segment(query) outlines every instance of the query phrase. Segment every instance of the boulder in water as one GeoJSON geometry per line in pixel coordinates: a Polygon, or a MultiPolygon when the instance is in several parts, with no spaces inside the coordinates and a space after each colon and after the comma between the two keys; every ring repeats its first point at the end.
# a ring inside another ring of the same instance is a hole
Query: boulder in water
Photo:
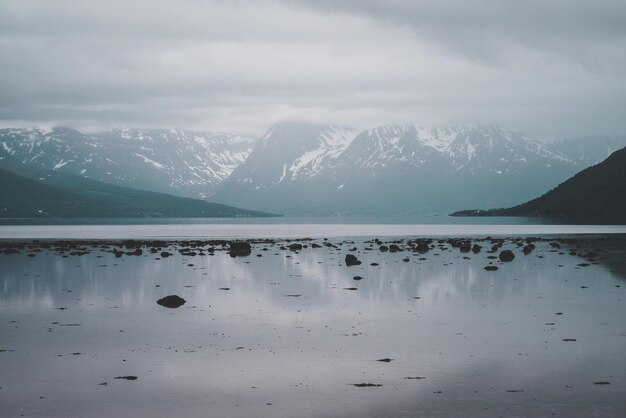
{"type": "Polygon", "coordinates": [[[157,303],[161,306],[172,309],[177,308],[181,306],[186,303],[186,300],[182,298],[177,295],[169,295],[157,301],[157,303]]]}
{"type": "Polygon", "coordinates": [[[241,241],[234,241],[229,243],[229,252],[231,257],[242,256],[247,256],[251,254],[251,247],[250,243],[241,241]]]}
{"type": "Polygon", "coordinates": [[[359,265],[361,264],[361,260],[360,262],[355,255],[351,254],[347,254],[345,258],[345,264],[348,266],[359,265]]]}
{"type": "Polygon", "coordinates": [[[510,250],[504,250],[500,252],[499,257],[500,261],[504,262],[508,262],[512,261],[515,257],[512,251],[510,250]]]}

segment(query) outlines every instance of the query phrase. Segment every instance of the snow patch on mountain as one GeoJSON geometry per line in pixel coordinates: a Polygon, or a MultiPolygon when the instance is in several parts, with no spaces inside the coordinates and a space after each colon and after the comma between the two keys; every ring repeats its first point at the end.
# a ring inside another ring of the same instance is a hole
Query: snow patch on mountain
{"type": "Polygon", "coordinates": [[[139,157],[143,160],[144,163],[151,165],[156,168],[161,169],[165,168],[164,167],[163,165],[141,154],[137,153],[134,154],[139,157]]]}
{"type": "Polygon", "coordinates": [[[286,175],[286,171],[289,171],[291,181],[300,178],[310,178],[318,174],[331,163],[329,160],[333,160],[340,156],[351,143],[358,132],[358,131],[349,128],[335,127],[330,126],[324,129],[319,137],[319,146],[312,150],[306,152],[300,157],[293,161],[287,170],[285,164],[285,171],[281,177],[279,183],[283,181],[286,175]]]}

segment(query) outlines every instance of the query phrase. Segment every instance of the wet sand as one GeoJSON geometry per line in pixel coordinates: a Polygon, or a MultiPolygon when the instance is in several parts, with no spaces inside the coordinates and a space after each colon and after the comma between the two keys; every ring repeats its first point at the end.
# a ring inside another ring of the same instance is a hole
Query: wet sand
{"type": "Polygon", "coordinates": [[[622,416],[626,408],[626,297],[626,236],[347,239],[175,240],[0,241],[0,416],[346,416],[622,416]]]}

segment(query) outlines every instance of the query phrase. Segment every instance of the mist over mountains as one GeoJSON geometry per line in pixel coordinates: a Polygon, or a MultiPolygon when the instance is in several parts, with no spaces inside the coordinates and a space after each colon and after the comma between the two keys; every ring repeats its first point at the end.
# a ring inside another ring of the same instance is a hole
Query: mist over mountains
{"type": "Polygon", "coordinates": [[[293,122],[275,123],[261,139],[233,134],[174,130],[120,129],[88,135],[69,128],[37,129],[0,129],[0,144],[3,153],[26,165],[80,176],[116,185],[187,197],[193,197],[240,207],[290,215],[396,215],[443,214],[470,207],[506,207],[521,203],[544,193],[583,169],[604,159],[612,152],[626,145],[626,137],[583,138],[553,142],[541,141],[501,126],[481,124],[467,126],[455,125],[428,127],[403,124],[383,125],[362,131],[344,127],[293,122]]]}

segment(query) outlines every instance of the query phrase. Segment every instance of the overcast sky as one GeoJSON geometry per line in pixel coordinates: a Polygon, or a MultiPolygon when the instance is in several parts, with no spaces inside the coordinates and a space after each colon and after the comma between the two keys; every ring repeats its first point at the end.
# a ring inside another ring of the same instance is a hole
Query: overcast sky
{"type": "Polygon", "coordinates": [[[368,128],[384,122],[407,122],[420,124],[494,122],[540,137],[562,137],[589,134],[626,133],[626,0],[426,1],[408,0],[228,1],[129,1],[54,1],[0,0],[0,124],[4,126],[65,125],[91,131],[115,127],[171,127],[261,134],[276,120],[305,120],[368,128]]]}

